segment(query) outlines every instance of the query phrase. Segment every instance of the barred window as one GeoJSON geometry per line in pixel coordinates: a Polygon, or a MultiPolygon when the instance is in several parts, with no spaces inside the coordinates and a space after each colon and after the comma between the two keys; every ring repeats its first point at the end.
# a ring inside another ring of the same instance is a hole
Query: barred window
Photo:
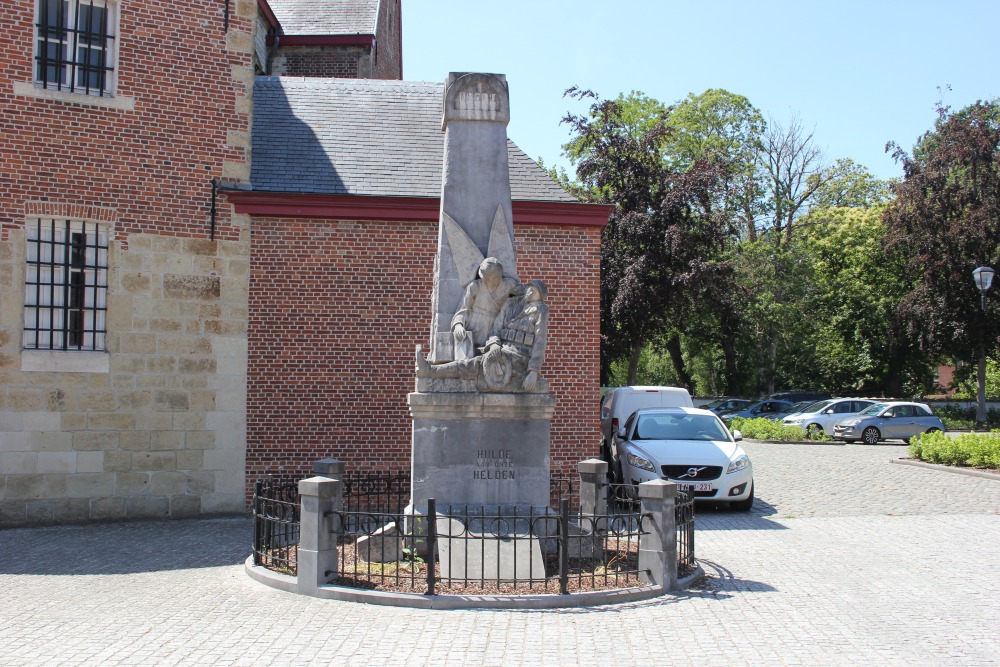
{"type": "Polygon", "coordinates": [[[35,57],[36,63],[36,80],[43,88],[103,96],[111,96],[113,85],[114,4],[105,0],[38,0],[37,40],[35,57]]]}
{"type": "Polygon", "coordinates": [[[78,221],[47,219],[33,219],[27,224],[27,241],[23,345],[24,349],[104,351],[105,347],[108,245],[108,231],[95,223],[78,221]]]}

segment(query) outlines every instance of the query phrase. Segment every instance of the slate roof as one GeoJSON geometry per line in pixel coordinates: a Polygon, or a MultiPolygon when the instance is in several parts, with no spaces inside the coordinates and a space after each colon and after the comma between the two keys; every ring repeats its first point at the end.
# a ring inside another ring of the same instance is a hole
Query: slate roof
{"type": "MultiPolygon", "coordinates": [[[[444,134],[441,130],[443,84],[386,80],[259,77],[255,80],[251,185],[255,191],[376,196],[439,197],[441,191],[444,134]]],[[[571,202],[577,201],[549,177],[534,161],[508,139],[509,170],[513,200],[526,201],[571,202]]]]}
{"type": "Polygon", "coordinates": [[[351,35],[356,34],[375,35],[379,0],[267,0],[269,6],[281,25],[285,35],[351,35]]]}

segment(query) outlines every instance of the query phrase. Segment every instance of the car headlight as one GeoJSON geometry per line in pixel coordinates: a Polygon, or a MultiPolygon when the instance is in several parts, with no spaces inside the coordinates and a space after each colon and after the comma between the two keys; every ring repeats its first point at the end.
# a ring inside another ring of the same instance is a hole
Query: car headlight
{"type": "Polygon", "coordinates": [[[860,423],[861,419],[849,419],[851,420],[846,420],[840,423],[841,426],[855,426],[860,423]]]}
{"type": "Polygon", "coordinates": [[[801,424],[804,420],[800,418],[790,419],[792,418],[787,418],[783,420],[785,424],[796,425],[801,424]]]}
{"type": "Polygon", "coordinates": [[[742,470],[748,467],[750,463],[748,457],[745,455],[741,455],[736,459],[730,462],[727,473],[731,474],[732,473],[742,470]]]}
{"type": "Polygon", "coordinates": [[[628,453],[626,456],[626,460],[628,464],[634,467],[646,470],[651,472],[655,471],[651,462],[633,453],[628,453]]]}

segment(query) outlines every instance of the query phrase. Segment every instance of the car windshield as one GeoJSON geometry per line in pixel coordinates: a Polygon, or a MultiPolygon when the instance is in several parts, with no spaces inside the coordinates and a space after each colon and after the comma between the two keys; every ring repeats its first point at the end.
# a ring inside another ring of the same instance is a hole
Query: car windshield
{"type": "Polygon", "coordinates": [[[801,410],[799,412],[806,413],[817,413],[821,411],[833,403],[833,400],[824,400],[820,401],[811,403],[801,410]]]}
{"type": "Polygon", "coordinates": [[[730,437],[728,432],[715,416],[691,414],[664,414],[640,415],[633,433],[633,440],[720,440],[729,441],[730,437]]]}
{"type": "Polygon", "coordinates": [[[859,415],[876,415],[889,405],[885,403],[876,403],[871,405],[864,410],[859,413],[859,415]]]}

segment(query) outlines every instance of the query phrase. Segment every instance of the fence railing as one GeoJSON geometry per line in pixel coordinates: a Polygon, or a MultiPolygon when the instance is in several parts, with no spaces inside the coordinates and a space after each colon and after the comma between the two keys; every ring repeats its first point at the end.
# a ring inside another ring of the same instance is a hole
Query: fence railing
{"type": "MultiPolygon", "coordinates": [[[[663,533],[662,513],[645,508],[634,487],[606,484],[603,473],[583,475],[584,464],[604,466],[603,462],[582,462],[579,494],[570,479],[553,479],[552,490],[572,497],[563,499],[554,507],[439,507],[431,498],[425,511],[415,512],[410,507],[410,472],[343,472],[343,464],[310,480],[337,484],[329,490],[332,505],[319,515],[311,514],[309,524],[330,536],[311,539],[305,558],[316,558],[318,542],[329,541],[326,565],[314,574],[320,582],[330,580],[342,585],[394,592],[487,594],[560,593],[627,588],[651,582],[649,563],[640,564],[640,547],[663,533]]],[[[255,520],[254,564],[288,574],[298,574],[298,550],[301,508],[295,481],[266,479],[257,482],[253,503],[255,520]]],[[[697,568],[694,555],[694,498],[682,491],[670,503],[669,532],[677,547],[668,551],[675,560],[674,580],[697,568]]]]}
{"type": "Polygon", "coordinates": [[[679,486],[675,503],[675,518],[677,541],[677,552],[678,576],[683,576],[695,570],[697,566],[695,555],[695,495],[691,487],[683,487],[679,486]]]}
{"type": "Polygon", "coordinates": [[[300,502],[298,488],[298,480],[275,478],[267,478],[256,481],[252,504],[254,519],[254,533],[253,550],[254,564],[278,571],[292,574],[296,572],[297,558],[297,550],[300,532],[300,502]]]}
{"type": "Polygon", "coordinates": [[[539,507],[512,508],[509,512],[487,511],[485,507],[451,506],[442,513],[431,499],[424,514],[406,513],[404,506],[377,512],[369,510],[336,512],[342,530],[337,535],[339,584],[393,591],[429,594],[444,593],[487,594],[546,592],[559,593],[620,588],[641,585],[638,558],[639,537],[644,533],[644,518],[636,505],[634,511],[597,515],[570,508],[568,500],[561,501],[558,511],[539,507]]]}

